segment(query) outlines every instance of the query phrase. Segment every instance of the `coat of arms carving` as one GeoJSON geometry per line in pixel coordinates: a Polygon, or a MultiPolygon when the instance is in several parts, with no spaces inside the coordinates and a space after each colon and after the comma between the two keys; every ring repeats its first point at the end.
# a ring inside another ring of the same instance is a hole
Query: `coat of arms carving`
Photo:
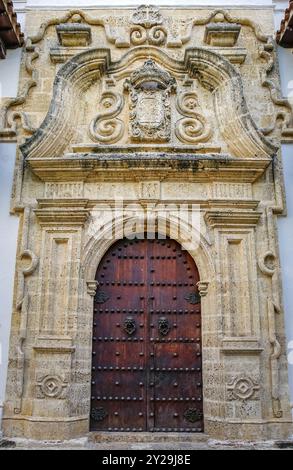
{"type": "Polygon", "coordinates": [[[147,60],[141,68],[133,72],[129,80],[125,81],[125,89],[129,92],[130,98],[130,134],[132,141],[168,142],[171,138],[171,108],[170,97],[172,92],[176,90],[176,80],[168,72],[163,70],[152,60],[147,60]]]}

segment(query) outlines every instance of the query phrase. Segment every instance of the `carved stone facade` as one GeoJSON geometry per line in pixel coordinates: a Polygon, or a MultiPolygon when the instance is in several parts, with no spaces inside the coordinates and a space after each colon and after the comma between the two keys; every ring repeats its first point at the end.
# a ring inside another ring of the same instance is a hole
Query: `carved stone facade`
{"type": "MultiPolygon", "coordinates": [[[[18,99],[4,98],[0,114],[0,140],[18,142],[12,208],[21,218],[18,251],[6,402],[3,424],[6,436],[40,439],[64,439],[84,435],[89,431],[93,298],[101,293],[95,280],[96,269],[113,240],[110,236],[115,228],[116,239],[133,233],[133,226],[145,228],[145,218],[134,209],[117,210],[117,199],[130,206],[152,204],[199,206],[200,232],[181,216],[170,218],[166,233],[183,245],[193,231],[199,242],[188,248],[200,272],[199,295],[202,303],[204,411],[205,432],[217,438],[277,439],[288,437],[292,431],[288,394],[285,337],[276,222],[276,217],[285,212],[280,143],[293,138],[293,120],[291,105],[279,96],[279,81],[275,47],[270,35],[273,28],[272,12],[266,8],[260,15],[262,25],[257,24],[254,10],[172,10],[141,7],[136,10],[50,12],[46,11],[28,12],[27,23],[29,35],[23,55],[18,99]]],[[[104,420],[105,411],[102,407],[94,410],[94,420],[104,420]]],[[[123,327],[130,336],[135,326],[129,320],[123,327]]],[[[161,218],[155,209],[151,219],[157,228],[161,218]]],[[[186,419],[197,420],[196,410],[191,407],[186,419]]],[[[163,334],[169,328],[166,322],[160,325],[163,334]]]]}

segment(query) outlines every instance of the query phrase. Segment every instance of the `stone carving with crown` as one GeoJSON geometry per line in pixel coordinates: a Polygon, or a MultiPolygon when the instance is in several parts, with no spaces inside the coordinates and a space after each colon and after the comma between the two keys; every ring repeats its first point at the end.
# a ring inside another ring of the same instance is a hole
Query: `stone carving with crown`
{"type": "Polygon", "coordinates": [[[176,90],[176,83],[175,78],[161,68],[152,60],[147,60],[142,67],[133,72],[129,80],[125,81],[125,89],[129,92],[130,98],[130,135],[132,140],[137,141],[164,142],[170,141],[171,137],[171,108],[170,99],[171,93],[176,90]]]}

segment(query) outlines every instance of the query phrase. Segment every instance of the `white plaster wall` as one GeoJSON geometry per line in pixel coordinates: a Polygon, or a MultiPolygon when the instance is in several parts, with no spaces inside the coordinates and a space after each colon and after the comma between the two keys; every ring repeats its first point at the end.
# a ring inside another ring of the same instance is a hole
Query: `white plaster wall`
{"type": "Polygon", "coordinates": [[[12,307],[13,287],[15,264],[18,224],[18,217],[9,215],[10,199],[14,168],[16,148],[15,144],[0,144],[0,242],[1,250],[0,273],[0,297],[1,301],[0,306],[0,421],[2,413],[2,407],[5,395],[5,387],[7,370],[9,338],[11,318],[12,307]]]}
{"type": "MultiPolygon", "coordinates": [[[[9,338],[12,308],[13,287],[17,238],[18,226],[18,218],[10,215],[9,211],[16,151],[16,144],[0,143],[0,243],[1,249],[0,272],[0,380],[0,435],[1,433],[1,424],[2,408],[5,395],[5,387],[7,370],[9,338]]],[[[21,55],[21,49],[9,50],[5,60],[0,60],[0,96],[7,97],[13,97],[17,96],[18,81],[21,55]]]]}
{"type": "Polygon", "coordinates": [[[293,153],[293,145],[283,145],[283,160],[286,192],[287,196],[287,204],[288,216],[285,218],[280,218],[278,222],[279,228],[279,239],[282,273],[283,279],[284,301],[285,313],[286,331],[288,343],[289,375],[289,379],[291,395],[291,402],[293,402],[293,294],[292,290],[293,282],[293,153]]]}

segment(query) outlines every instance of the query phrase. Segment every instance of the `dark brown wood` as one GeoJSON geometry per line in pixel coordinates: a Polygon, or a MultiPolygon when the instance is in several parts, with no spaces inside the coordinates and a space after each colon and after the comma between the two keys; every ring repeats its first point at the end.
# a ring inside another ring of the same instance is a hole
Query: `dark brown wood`
{"type": "Polygon", "coordinates": [[[198,294],[196,285],[199,280],[198,271],[192,258],[178,243],[172,240],[122,240],[115,243],[103,259],[98,269],[96,278],[99,284],[94,306],[93,357],[91,410],[91,430],[118,431],[166,431],[203,432],[203,424],[201,334],[201,319],[200,298],[198,294]]]}
{"type": "Polygon", "coordinates": [[[17,16],[14,10],[13,6],[13,2],[8,0],[0,0],[0,59],[4,59],[6,55],[6,49],[12,49],[20,47],[24,44],[24,35],[21,31],[20,25],[17,21],[17,16]]]}

